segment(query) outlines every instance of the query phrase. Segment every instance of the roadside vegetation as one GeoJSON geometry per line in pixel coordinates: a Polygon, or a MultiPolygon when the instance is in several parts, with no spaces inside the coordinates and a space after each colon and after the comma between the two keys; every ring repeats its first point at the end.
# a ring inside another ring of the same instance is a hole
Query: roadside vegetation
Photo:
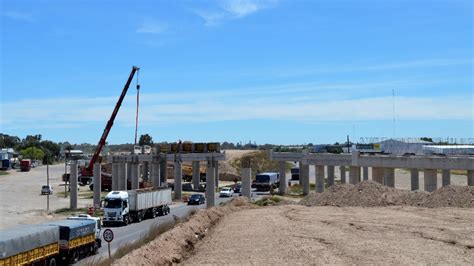
{"type": "Polygon", "coordinates": [[[253,203],[259,206],[270,206],[275,205],[282,201],[282,198],[277,196],[266,196],[262,198],[253,203]]]}
{"type": "MultiPolygon", "coordinates": [[[[250,167],[252,170],[252,175],[254,176],[257,174],[265,172],[274,172],[278,171],[279,167],[279,162],[270,160],[270,156],[269,151],[263,150],[251,152],[244,155],[239,158],[235,159],[231,162],[231,166],[236,169],[237,173],[241,172],[243,162],[250,161],[250,167]]],[[[293,165],[290,163],[286,163],[286,171],[289,171],[293,165]]]]}

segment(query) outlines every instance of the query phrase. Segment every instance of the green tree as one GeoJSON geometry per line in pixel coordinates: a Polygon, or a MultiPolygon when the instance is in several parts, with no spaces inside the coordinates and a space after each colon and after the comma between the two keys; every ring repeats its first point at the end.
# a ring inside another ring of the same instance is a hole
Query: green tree
{"type": "Polygon", "coordinates": [[[21,150],[20,153],[24,159],[30,159],[34,160],[43,159],[45,155],[45,153],[41,149],[34,147],[28,147],[28,148],[21,150]]]}
{"type": "Polygon", "coordinates": [[[145,135],[141,135],[139,139],[138,145],[142,146],[145,145],[149,145],[149,146],[153,145],[153,141],[151,136],[147,134],[143,134],[145,135]]]}
{"type": "Polygon", "coordinates": [[[0,134],[0,148],[12,148],[19,144],[20,142],[20,138],[16,136],[12,136],[5,134],[0,134]]]}

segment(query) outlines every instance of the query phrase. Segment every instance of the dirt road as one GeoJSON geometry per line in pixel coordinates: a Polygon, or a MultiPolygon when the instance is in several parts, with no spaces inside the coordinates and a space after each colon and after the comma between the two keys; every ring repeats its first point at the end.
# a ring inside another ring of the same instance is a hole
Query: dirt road
{"type": "Polygon", "coordinates": [[[428,208],[402,207],[366,208],[356,207],[308,207],[297,205],[288,205],[240,211],[224,217],[208,236],[196,248],[185,264],[226,264],[230,263],[261,264],[393,264],[471,264],[474,259],[474,209],[446,208],[426,209],[428,208]]]}

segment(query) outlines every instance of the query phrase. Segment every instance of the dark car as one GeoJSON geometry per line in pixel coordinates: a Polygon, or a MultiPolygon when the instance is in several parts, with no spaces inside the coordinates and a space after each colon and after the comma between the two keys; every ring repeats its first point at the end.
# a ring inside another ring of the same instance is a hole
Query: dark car
{"type": "Polygon", "coordinates": [[[234,187],[233,188],[234,192],[236,193],[240,193],[242,185],[239,183],[237,185],[236,183],[234,187]]]}
{"type": "Polygon", "coordinates": [[[197,205],[204,204],[205,202],[205,197],[203,195],[199,194],[195,194],[191,195],[188,201],[188,205],[197,205]]]}

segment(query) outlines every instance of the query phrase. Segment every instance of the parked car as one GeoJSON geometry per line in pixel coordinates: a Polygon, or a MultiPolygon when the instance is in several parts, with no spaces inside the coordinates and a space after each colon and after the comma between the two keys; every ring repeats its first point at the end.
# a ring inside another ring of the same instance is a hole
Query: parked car
{"type": "Polygon", "coordinates": [[[205,202],[205,197],[201,194],[192,194],[188,200],[188,205],[197,205],[204,204],[205,202]]]}
{"type": "Polygon", "coordinates": [[[51,185],[43,185],[41,189],[41,195],[48,195],[53,194],[53,189],[51,185]]]}
{"type": "Polygon", "coordinates": [[[223,187],[220,191],[219,193],[220,197],[232,197],[234,192],[230,187],[223,187]]]}
{"type": "Polygon", "coordinates": [[[234,193],[240,193],[242,185],[240,184],[242,183],[238,183],[234,185],[233,189],[234,193]]]}

